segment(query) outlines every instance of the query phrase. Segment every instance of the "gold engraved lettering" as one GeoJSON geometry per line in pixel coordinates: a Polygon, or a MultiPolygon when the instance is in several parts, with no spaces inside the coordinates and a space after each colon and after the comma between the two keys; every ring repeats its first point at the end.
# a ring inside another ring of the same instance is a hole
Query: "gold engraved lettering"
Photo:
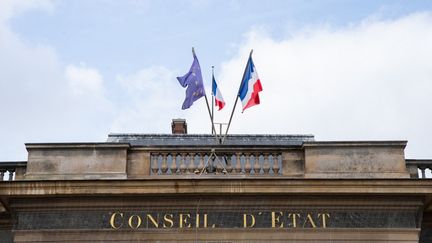
{"type": "Polygon", "coordinates": [[[330,214],[326,213],[322,213],[324,214],[318,214],[318,217],[322,217],[322,228],[326,228],[327,226],[327,219],[330,218],[330,214]]]}
{"type": "Polygon", "coordinates": [[[174,224],[173,219],[174,215],[173,217],[173,214],[165,214],[164,216],[164,220],[165,222],[164,221],[163,226],[165,228],[172,228],[174,224]],[[164,223],[166,222],[167,224],[168,222],[168,225],[164,223]]]}
{"type": "Polygon", "coordinates": [[[182,228],[183,228],[183,223],[186,228],[191,228],[191,224],[187,222],[187,219],[191,217],[190,214],[179,214],[179,227],[182,228]]]}
{"type": "Polygon", "coordinates": [[[292,218],[292,222],[293,228],[296,228],[297,226],[297,218],[300,217],[300,214],[294,214],[296,213],[291,214],[291,213],[287,215],[289,216],[287,217],[292,218]]]}
{"type": "Polygon", "coordinates": [[[253,214],[243,214],[243,222],[244,228],[253,228],[255,224],[255,218],[253,214]],[[248,226],[248,215],[251,220],[250,224],[248,226]]]}
{"type": "MultiPolygon", "coordinates": [[[[149,227],[149,220],[151,221],[154,226],[154,227],[158,228],[159,224],[159,222],[158,222],[159,220],[155,220],[151,214],[147,214],[146,216],[147,222],[147,227],[149,227]]],[[[157,218],[158,219],[159,219],[158,215],[157,218]]]]}
{"type": "MultiPolygon", "coordinates": [[[[206,228],[208,227],[208,214],[204,214],[204,218],[203,227],[206,228]]],[[[216,226],[217,225],[213,224],[212,223],[211,228],[215,228],[216,226]]]]}
{"type": "Polygon", "coordinates": [[[284,215],[283,214],[282,212],[278,212],[278,214],[276,217],[276,212],[271,211],[273,212],[271,212],[272,222],[272,228],[277,228],[275,227],[283,228],[283,222],[278,226],[275,225],[277,224],[275,223],[280,222],[280,217],[284,215]]]}
{"type": "Polygon", "coordinates": [[[110,224],[113,229],[118,229],[122,227],[123,225],[123,213],[116,212],[112,214],[110,220],[110,224]],[[117,214],[122,220],[122,223],[121,224],[117,226],[115,224],[117,214]]]}
{"type": "Polygon", "coordinates": [[[135,229],[136,229],[140,226],[142,221],[140,216],[138,215],[133,215],[129,217],[128,223],[130,227],[130,228],[135,229]],[[134,218],[136,218],[136,224],[133,224],[134,218]]]}
{"type": "Polygon", "coordinates": [[[312,217],[311,214],[308,213],[307,216],[307,221],[309,221],[313,228],[316,228],[316,226],[315,222],[314,222],[312,217]]]}
{"type": "MultiPolygon", "coordinates": [[[[154,228],[163,228],[171,228],[175,227],[182,228],[216,228],[216,225],[209,222],[209,215],[205,213],[195,213],[195,220],[190,213],[182,213],[178,214],[179,226],[176,225],[177,219],[177,215],[167,213],[163,214],[156,213],[158,212],[139,214],[132,214],[130,217],[121,212],[110,212],[109,224],[112,229],[116,230],[126,226],[126,222],[130,229],[137,229],[141,227],[154,228]],[[144,216],[146,221],[146,226],[142,226],[144,216]]],[[[318,228],[316,227],[327,228],[328,226],[331,215],[323,212],[319,213],[292,213],[280,211],[270,211],[271,217],[271,228],[279,228],[290,227],[294,228],[301,227],[318,228]]],[[[257,220],[256,215],[262,215],[262,212],[257,212],[253,213],[243,213],[243,228],[255,228],[257,220]]]]}

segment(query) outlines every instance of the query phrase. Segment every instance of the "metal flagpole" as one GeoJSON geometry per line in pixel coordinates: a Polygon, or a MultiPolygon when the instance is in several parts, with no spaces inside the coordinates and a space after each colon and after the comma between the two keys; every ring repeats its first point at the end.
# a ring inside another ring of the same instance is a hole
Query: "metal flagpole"
{"type": "Polygon", "coordinates": [[[215,129],[213,121],[213,117],[212,117],[209,105],[208,99],[206,95],[205,94],[205,98],[206,102],[209,115],[211,120],[212,126],[212,133],[214,132],[216,140],[219,142],[219,139],[217,137],[216,129],[215,129]]]}
{"type": "MultiPolygon", "coordinates": [[[[210,111],[209,104],[206,94],[205,93],[205,98],[206,102],[209,115],[211,120],[212,126],[212,130],[213,130],[215,134],[215,138],[218,143],[219,143],[219,139],[217,137],[216,130],[214,126],[212,115],[210,111]]],[[[196,56],[196,54],[193,46],[192,48],[192,52],[194,57],[196,56]]]]}
{"type": "MultiPolygon", "coordinates": [[[[214,86],[213,82],[214,76],[214,66],[212,66],[212,90],[211,95],[212,93],[212,107],[211,105],[212,109],[211,110],[212,124],[214,124],[214,100],[213,87],[214,89],[213,85],[214,86]]],[[[215,133],[217,132],[215,131],[214,131],[215,133]]],[[[212,131],[213,133],[213,130],[212,131]]]]}
{"type": "MultiPolygon", "coordinates": [[[[211,113],[208,100],[206,93],[204,96],[206,101],[207,108],[210,118],[212,125],[212,132],[214,132],[215,138],[218,144],[222,143],[220,142],[222,141],[218,139],[218,136],[214,125],[212,113],[211,113]]],[[[215,157],[218,161],[224,168],[224,172],[226,172],[226,170],[222,163],[220,161],[215,152],[215,148],[212,148],[211,153],[205,164],[203,169],[200,174],[200,175],[203,173],[207,166],[209,161],[214,154],[215,157]]],[[[194,47],[192,47],[192,52],[195,58],[196,54],[194,50],[194,47]]]]}
{"type": "Polygon", "coordinates": [[[249,59],[251,58],[253,51],[253,49],[251,49],[251,50],[248,61],[246,65],[244,73],[238,90],[239,90],[237,94],[233,109],[232,110],[230,117],[225,134],[223,138],[222,137],[222,145],[227,136],[230,126],[233,116],[236,106],[239,96],[240,89],[241,87],[245,76],[246,70],[249,64],[249,59]]]}
{"type": "MultiPolygon", "coordinates": [[[[215,158],[218,162],[223,168],[223,173],[225,173],[227,172],[225,167],[222,162],[221,162],[216,154],[216,150],[217,149],[213,148],[211,149],[211,153],[206,162],[202,170],[199,175],[201,175],[206,169],[211,158],[214,156],[215,158]]],[[[221,145],[222,141],[218,139],[218,135],[217,135],[215,127],[213,121],[212,122],[212,128],[214,132],[216,141],[217,141],[219,145],[220,143],[221,145]]],[[[208,99],[206,95],[205,94],[205,98],[208,110],[211,120],[212,120],[211,112],[210,111],[208,99]]]]}

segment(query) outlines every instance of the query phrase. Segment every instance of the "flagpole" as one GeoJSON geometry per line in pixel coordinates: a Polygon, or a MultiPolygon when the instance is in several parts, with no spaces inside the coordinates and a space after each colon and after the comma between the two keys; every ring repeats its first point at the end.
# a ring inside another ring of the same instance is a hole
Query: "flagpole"
{"type": "MultiPolygon", "coordinates": [[[[204,96],[206,101],[207,107],[208,112],[211,120],[212,126],[212,131],[216,132],[215,133],[215,138],[218,143],[219,141],[219,139],[217,137],[216,130],[214,126],[213,119],[212,115],[210,111],[209,104],[206,94],[204,96]]],[[[196,57],[196,53],[195,52],[194,47],[192,47],[192,53],[194,57],[196,57]]]]}
{"type": "Polygon", "coordinates": [[[222,145],[227,136],[233,116],[236,106],[239,96],[239,92],[243,82],[244,76],[245,78],[246,69],[249,63],[249,59],[251,58],[253,51],[253,49],[251,49],[248,61],[246,65],[244,73],[238,90],[239,90],[236,96],[236,98],[233,109],[232,110],[230,117],[224,137],[223,136],[221,144],[222,142],[222,145]]]}
{"type": "MultiPolygon", "coordinates": [[[[214,83],[213,85],[214,73],[214,66],[212,66],[212,92],[211,91],[212,97],[212,104],[211,109],[212,107],[211,111],[212,123],[213,124],[212,127],[214,126],[214,99],[213,90],[214,86],[213,88],[214,83]]],[[[214,131],[215,133],[217,132],[215,131],[214,131]]],[[[212,131],[213,133],[213,130],[212,131]]]]}
{"type": "Polygon", "coordinates": [[[219,138],[218,140],[216,130],[214,126],[213,120],[209,106],[209,104],[207,96],[206,95],[204,96],[206,101],[208,111],[212,124],[212,132],[214,132],[216,140],[219,142],[219,138]]]}

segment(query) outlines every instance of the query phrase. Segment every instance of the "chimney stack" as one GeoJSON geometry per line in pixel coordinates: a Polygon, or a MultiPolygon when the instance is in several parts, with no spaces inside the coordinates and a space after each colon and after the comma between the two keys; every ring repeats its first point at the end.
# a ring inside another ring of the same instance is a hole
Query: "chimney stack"
{"type": "Polygon", "coordinates": [[[185,119],[173,119],[172,122],[172,134],[187,134],[187,124],[185,119]]]}

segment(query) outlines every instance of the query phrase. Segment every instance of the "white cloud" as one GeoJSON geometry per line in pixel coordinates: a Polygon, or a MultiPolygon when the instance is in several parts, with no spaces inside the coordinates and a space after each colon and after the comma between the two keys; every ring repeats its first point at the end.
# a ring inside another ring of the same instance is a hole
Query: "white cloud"
{"type": "Polygon", "coordinates": [[[169,132],[171,119],[177,114],[179,114],[184,92],[176,80],[174,73],[165,67],[151,67],[140,70],[134,74],[128,75],[118,75],[117,81],[126,93],[130,103],[127,107],[122,107],[117,118],[113,123],[112,128],[112,132],[145,132],[149,133],[164,132],[169,132]]]}
{"type": "MultiPolygon", "coordinates": [[[[315,135],[318,140],[377,140],[388,139],[409,140],[408,157],[432,157],[432,153],[430,149],[432,133],[432,108],[432,24],[432,15],[428,13],[420,13],[390,21],[368,20],[360,24],[336,30],[318,28],[293,34],[288,38],[276,41],[263,31],[251,31],[244,44],[235,57],[223,64],[219,80],[222,92],[229,103],[228,108],[222,115],[227,122],[238,85],[234,80],[240,80],[249,51],[254,48],[253,57],[265,91],[261,93],[262,104],[246,110],[244,114],[240,114],[240,109],[235,113],[231,131],[238,133],[310,133],[315,135]]],[[[205,129],[206,125],[199,128],[205,129]]]]}
{"type": "MultiPolygon", "coordinates": [[[[314,134],[317,140],[408,140],[407,158],[431,158],[432,154],[429,148],[431,144],[432,128],[429,123],[432,119],[432,44],[432,15],[428,13],[419,13],[393,20],[380,20],[376,18],[370,18],[359,24],[337,29],[318,27],[314,29],[309,27],[303,32],[291,33],[289,38],[275,40],[262,29],[249,32],[244,43],[233,58],[222,63],[217,80],[228,106],[220,112],[216,112],[216,122],[228,122],[234,100],[250,49],[254,49],[253,57],[264,88],[260,95],[262,104],[248,109],[242,114],[239,101],[229,133],[271,133],[294,134],[314,134]]],[[[169,132],[169,123],[171,118],[182,117],[187,119],[189,133],[210,133],[210,127],[208,114],[204,99],[199,100],[189,109],[183,112],[179,108],[184,97],[184,92],[175,81],[173,73],[167,69],[154,67],[140,71],[136,74],[117,78],[137,104],[127,108],[116,122],[115,129],[118,133],[127,130],[137,132],[169,132]]]]}
{"type": "Polygon", "coordinates": [[[38,9],[46,11],[52,11],[54,7],[52,1],[50,0],[2,0],[0,3],[0,22],[6,21],[20,13],[27,11],[31,9],[38,9]]]}
{"type": "Polygon", "coordinates": [[[104,91],[103,80],[102,75],[96,69],[83,66],[67,65],[65,72],[65,77],[73,93],[79,95],[93,95],[102,96],[104,91]]]}
{"type": "MultiPolygon", "coordinates": [[[[431,158],[432,114],[432,44],[432,17],[430,13],[420,13],[392,20],[367,19],[362,23],[336,29],[317,27],[290,34],[289,38],[275,39],[261,29],[250,31],[235,56],[220,65],[217,80],[228,106],[221,112],[216,112],[216,122],[227,122],[250,49],[254,49],[254,61],[262,82],[264,90],[261,94],[262,104],[248,109],[242,115],[239,102],[230,133],[299,133],[314,134],[318,140],[363,140],[408,139],[407,157],[420,158],[431,158]]],[[[23,142],[94,141],[103,141],[109,132],[169,132],[171,119],[179,117],[187,118],[189,133],[210,133],[208,112],[203,98],[186,111],[180,109],[185,93],[174,77],[183,74],[188,70],[175,71],[162,67],[146,67],[131,74],[117,75],[116,82],[109,90],[103,77],[97,68],[80,65],[63,65],[55,49],[49,46],[35,45],[18,37],[9,27],[7,21],[21,12],[32,9],[52,11],[51,1],[0,1],[0,134],[0,160],[23,159],[26,154],[23,142]],[[107,94],[116,93],[116,100],[107,94]]]]}
{"type": "Polygon", "coordinates": [[[0,8],[0,135],[0,161],[9,160],[25,159],[26,155],[24,143],[29,142],[84,141],[99,139],[103,140],[109,131],[109,124],[103,120],[111,121],[113,113],[112,105],[105,97],[103,91],[103,81],[97,70],[90,68],[78,67],[71,65],[66,68],[66,72],[55,50],[49,46],[36,45],[22,39],[12,31],[8,25],[8,20],[19,13],[36,9],[51,10],[50,1],[0,1],[0,8]],[[72,91],[70,84],[77,93],[72,91]]]}
{"type": "MultiPolygon", "coordinates": [[[[129,92],[136,96],[142,95],[146,97],[149,95],[159,95],[159,92],[168,92],[165,88],[166,86],[170,86],[175,84],[175,77],[172,72],[168,69],[164,67],[149,67],[145,69],[140,70],[136,73],[131,75],[126,76],[122,75],[118,75],[117,79],[121,86],[129,92]]],[[[159,98],[160,96],[155,97],[159,98]]]]}

